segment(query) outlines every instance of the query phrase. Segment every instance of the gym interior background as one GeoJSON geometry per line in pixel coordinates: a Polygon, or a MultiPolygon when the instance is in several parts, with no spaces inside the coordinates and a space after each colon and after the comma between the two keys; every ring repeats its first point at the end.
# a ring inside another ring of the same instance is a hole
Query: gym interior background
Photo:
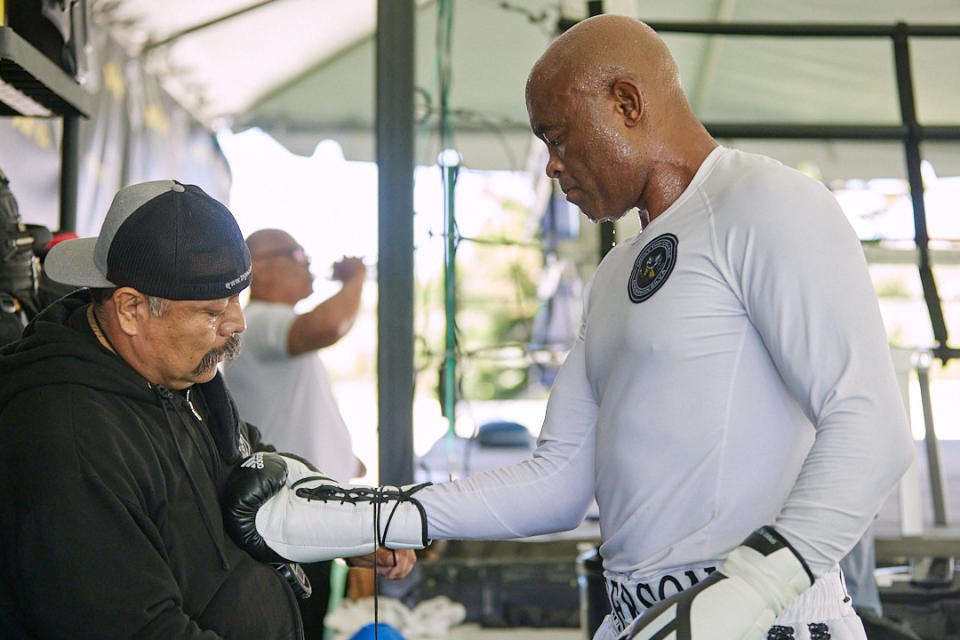
{"type": "MultiPolygon", "coordinates": [[[[957,491],[960,480],[960,350],[960,73],[960,6],[953,0],[819,2],[775,0],[606,1],[385,0],[342,3],[289,0],[149,3],[145,0],[47,2],[43,20],[23,18],[10,0],[0,5],[0,159],[22,219],[4,221],[5,242],[24,250],[11,260],[22,260],[45,230],[94,235],[113,194],[121,184],[175,175],[228,202],[245,232],[276,225],[302,239],[318,273],[317,298],[330,294],[325,266],[343,255],[362,255],[373,266],[358,327],[324,355],[370,483],[457,477],[526,455],[539,427],[548,387],[577,327],[580,289],[610,246],[638,229],[629,217],[615,224],[586,225],[543,175],[544,157],[527,124],[522,92],[526,73],[552,37],[576,21],[601,11],[634,15],[657,27],[678,58],[685,89],[698,115],[722,143],[768,154],[821,180],[834,192],[862,240],[910,409],[918,462],[885,505],[875,525],[878,577],[887,611],[923,638],[960,638],[960,595],[952,565],[960,550],[957,491]],[[415,379],[414,391],[377,383],[386,379],[415,379]]],[[[595,608],[594,521],[567,535],[519,542],[445,545],[389,594],[409,605],[443,594],[467,608],[461,637],[550,632],[583,638],[595,608]]]]}

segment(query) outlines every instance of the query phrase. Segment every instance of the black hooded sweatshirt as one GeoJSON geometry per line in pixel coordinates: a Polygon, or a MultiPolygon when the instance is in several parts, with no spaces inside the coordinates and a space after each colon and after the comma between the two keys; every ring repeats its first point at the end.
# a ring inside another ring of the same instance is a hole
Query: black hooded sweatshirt
{"type": "Polygon", "coordinates": [[[0,555],[0,626],[15,638],[116,638],[273,640],[302,638],[301,624],[293,591],[272,567],[254,560],[224,533],[219,498],[225,479],[244,454],[263,449],[257,429],[239,420],[221,376],[180,393],[152,384],[97,341],[86,319],[89,296],[83,290],[50,306],[27,327],[21,340],[5,347],[0,354],[0,555]]]}

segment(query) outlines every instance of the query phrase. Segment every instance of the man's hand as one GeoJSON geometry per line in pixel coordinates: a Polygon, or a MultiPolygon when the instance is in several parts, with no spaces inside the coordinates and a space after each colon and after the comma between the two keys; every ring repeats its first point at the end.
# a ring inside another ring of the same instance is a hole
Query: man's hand
{"type": "Polygon", "coordinates": [[[346,257],[334,263],[332,269],[332,280],[345,282],[355,277],[364,278],[366,274],[366,267],[361,258],[357,257],[346,257]]]}
{"type": "Polygon", "coordinates": [[[378,575],[390,579],[400,579],[409,574],[416,562],[416,556],[414,550],[408,549],[393,551],[384,547],[380,547],[374,553],[348,558],[347,563],[352,566],[361,567],[374,567],[374,557],[376,557],[376,568],[378,575]]]}

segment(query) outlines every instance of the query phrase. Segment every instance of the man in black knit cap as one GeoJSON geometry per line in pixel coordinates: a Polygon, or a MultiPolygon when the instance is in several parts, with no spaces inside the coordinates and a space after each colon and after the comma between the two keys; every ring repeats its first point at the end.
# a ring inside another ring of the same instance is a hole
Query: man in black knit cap
{"type": "MultiPolygon", "coordinates": [[[[291,639],[303,637],[296,601],[298,566],[258,561],[237,546],[225,531],[220,508],[228,476],[250,453],[273,450],[261,442],[257,429],[240,420],[217,365],[236,354],[244,322],[238,296],[250,281],[250,257],[239,228],[228,209],[195,186],[167,180],[131,185],[117,193],[97,238],[72,239],[54,246],[43,267],[52,280],[84,288],[49,306],[27,327],[21,340],[5,347],[0,355],[0,587],[0,627],[13,638],[172,638],[291,639]]],[[[413,565],[413,552],[378,550],[379,572],[387,577],[403,577],[413,565]]],[[[356,562],[372,564],[373,553],[356,562]]]]}

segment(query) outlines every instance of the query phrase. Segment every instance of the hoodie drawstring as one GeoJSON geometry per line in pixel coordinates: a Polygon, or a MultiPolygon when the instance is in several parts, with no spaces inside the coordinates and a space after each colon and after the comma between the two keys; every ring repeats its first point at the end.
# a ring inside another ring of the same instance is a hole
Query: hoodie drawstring
{"type": "Polygon", "coordinates": [[[171,430],[179,459],[187,477],[192,490],[198,502],[203,522],[218,552],[221,563],[223,569],[229,569],[230,567],[223,545],[216,535],[216,531],[197,482],[186,461],[180,440],[177,434],[177,429],[170,417],[171,410],[180,418],[180,414],[168,405],[174,400],[174,394],[169,390],[162,387],[156,387],[157,391],[161,397],[161,403],[168,422],[171,426],[171,430]]]}

